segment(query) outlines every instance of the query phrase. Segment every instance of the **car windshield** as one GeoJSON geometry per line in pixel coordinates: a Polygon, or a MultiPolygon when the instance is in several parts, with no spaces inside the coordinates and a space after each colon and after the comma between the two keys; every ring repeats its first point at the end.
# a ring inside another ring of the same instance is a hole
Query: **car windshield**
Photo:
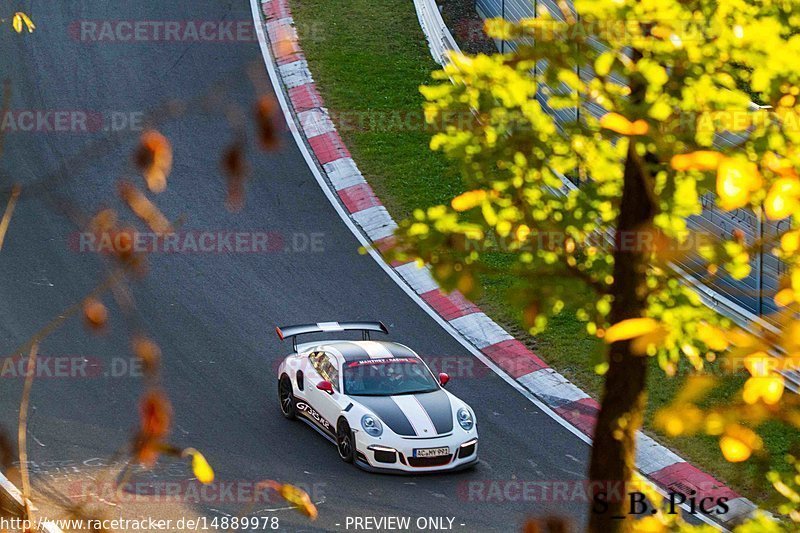
{"type": "Polygon", "coordinates": [[[383,396],[432,392],[439,389],[439,385],[425,365],[415,358],[388,358],[384,359],[374,359],[350,362],[344,365],[343,379],[345,393],[351,395],[376,396],[383,396]]]}

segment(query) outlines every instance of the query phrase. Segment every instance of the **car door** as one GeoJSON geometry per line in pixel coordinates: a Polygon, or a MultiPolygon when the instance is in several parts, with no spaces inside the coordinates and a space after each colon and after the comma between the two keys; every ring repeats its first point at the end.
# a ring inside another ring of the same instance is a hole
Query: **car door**
{"type": "Polygon", "coordinates": [[[340,390],[338,365],[336,359],[323,351],[317,351],[309,354],[309,365],[305,377],[305,390],[309,405],[315,412],[308,412],[312,420],[322,429],[331,434],[335,434],[335,427],[337,419],[342,407],[343,396],[340,390]],[[325,379],[333,385],[333,393],[331,394],[317,388],[318,384],[325,379]]]}

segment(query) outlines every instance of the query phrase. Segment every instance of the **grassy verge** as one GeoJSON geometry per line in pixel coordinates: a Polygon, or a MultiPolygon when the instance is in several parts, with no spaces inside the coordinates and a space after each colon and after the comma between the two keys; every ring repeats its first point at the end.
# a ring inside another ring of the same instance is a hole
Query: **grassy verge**
{"type": "MultiPolygon", "coordinates": [[[[292,0],[292,9],[299,26],[319,28],[314,34],[301,39],[310,67],[328,106],[335,113],[354,113],[345,116],[370,116],[374,118],[356,129],[340,122],[341,133],[363,173],[396,219],[404,218],[415,208],[446,202],[462,189],[457,169],[442,156],[427,149],[431,133],[420,127],[422,98],[417,87],[430,81],[429,73],[438,67],[432,60],[411,3],[407,0],[382,0],[379,5],[372,0],[350,0],[343,2],[328,0],[292,0]],[[402,127],[411,122],[419,127],[402,127]]],[[[485,297],[480,303],[486,312],[518,338],[527,343],[547,362],[597,399],[602,387],[602,378],[594,374],[589,363],[591,354],[603,349],[597,339],[587,336],[582,326],[568,311],[553,319],[546,332],[533,339],[518,326],[518,319],[503,305],[504,291],[511,281],[501,278],[485,283],[485,297]]],[[[663,443],[674,448],[684,457],[712,473],[755,501],[762,501],[767,494],[755,462],[736,467],[724,460],[714,439],[703,437],[671,439],[652,429],[652,417],[656,410],[667,403],[682,383],[681,376],[668,380],[654,363],[650,375],[650,394],[645,428],[663,443]]],[[[782,458],[797,434],[779,426],[770,426],[765,435],[765,443],[778,468],[784,468],[782,458]]],[[[743,381],[735,376],[725,380],[716,392],[714,401],[725,402],[743,381]]]]}

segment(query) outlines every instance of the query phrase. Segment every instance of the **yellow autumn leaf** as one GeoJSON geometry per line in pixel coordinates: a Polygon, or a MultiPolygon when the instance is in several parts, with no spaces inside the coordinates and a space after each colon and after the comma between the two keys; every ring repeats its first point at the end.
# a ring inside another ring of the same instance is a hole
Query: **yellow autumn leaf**
{"type": "Polygon", "coordinates": [[[762,179],[756,165],[742,158],[725,158],[719,165],[717,171],[717,191],[720,201],[720,207],[728,211],[743,207],[748,204],[752,192],[759,189],[762,184],[762,179]]]}
{"type": "Polygon", "coordinates": [[[649,124],[644,120],[640,119],[632,122],[623,116],[617,113],[606,113],[600,120],[600,124],[601,128],[607,129],[623,135],[633,136],[636,135],[645,135],[649,130],[649,124]]]}
{"type": "Polygon", "coordinates": [[[666,26],[660,25],[654,25],[650,30],[650,35],[657,38],[662,39],[668,39],[672,34],[672,30],[666,26]]]}
{"type": "Polygon", "coordinates": [[[674,403],[688,404],[693,403],[704,397],[708,391],[715,387],[716,383],[716,379],[710,375],[706,374],[694,374],[687,377],[685,383],[674,399],[674,403]]]}
{"type": "Polygon", "coordinates": [[[659,533],[666,532],[667,528],[663,521],[659,517],[650,515],[633,522],[633,531],[636,533],[659,533]]]}
{"type": "Polygon", "coordinates": [[[736,424],[732,424],[726,427],[724,435],[720,438],[719,445],[726,460],[733,463],[742,462],[748,459],[754,450],[761,449],[763,443],[760,437],[752,430],[746,427],[736,424]]]}
{"type": "Polygon", "coordinates": [[[520,242],[524,242],[531,233],[531,229],[525,224],[521,224],[516,228],[515,232],[515,236],[516,240],[520,242]]]}
{"type": "Polygon", "coordinates": [[[766,216],[772,220],[781,220],[790,216],[800,211],[800,180],[792,178],[781,178],[772,185],[764,203],[764,208],[766,216]]]}
{"type": "Polygon", "coordinates": [[[774,173],[784,177],[797,177],[796,171],[792,168],[791,164],[788,160],[779,158],[774,152],[767,152],[762,159],[762,165],[774,173]]]}
{"type": "Polygon", "coordinates": [[[783,376],[773,372],[771,375],[763,377],[750,377],[745,383],[743,391],[743,398],[746,403],[751,405],[756,403],[761,400],[768,405],[775,405],[780,399],[784,391],[784,383],[783,376]]]}
{"type": "Polygon", "coordinates": [[[752,453],[752,449],[747,444],[736,438],[726,435],[721,438],[719,442],[720,448],[725,458],[728,462],[735,463],[746,461],[752,453]]]}
{"type": "Polygon", "coordinates": [[[17,33],[21,33],[23,28],[23,22],[25,27],[30,34],[36,27],[28,15],[22,12],[16,12],[13,16],[12,21],[12,25],[14,29],[17,33]]]}
{"type": "Polygon", "coordinates": [[[183,451],[182,456],[192,456],[192,469],[195,476],[202,484],[209,484],[213,482],[215,476],[212,468],[205,458],[202,453],[193,448],[188,448],[183,451]]]}
{"type": "Polygon", "coordinates": [[[670,161],[671,167],[678,171],[696,170],[701,171],[716,170],[720,164],[726,157],[718,152],[705,150],[684,154],[679,154],[672,157],[670,161]]]}
{"type": "Polygon", "coordinates": [[[486,191],[482,190],[474,190],[463,193],[456,197],[450,202],[453,209],[459,212],[463,212],[473,208],[481,204],[486,199],[487,195],[486,191]]]}
{"type": "Polygon", "coordinates": [[[768,355],[765,351],[758,351],[753,353],[752,353],[744,358],[744,365],[751,375],[755,377],[764,377],[769,375],[776,366],[777,361],[772,357],[768,355]]]}
{"type": "Polygon", "coordinates": [[[781,236],[781,247],[785,253],[793,253],[800,250],[800,230],[796,230],[794,231],[790,231],[781,236]]]}
{"type": "Polygon", "coordinates": [[[607,344],[611,344],[618,341],[631,339],[654,332],[659,326],[658,322],[651,318],[637,318],[624,320],[613,325],[606,330],[604,339],[607,344]]]}
{"type": "Polygon", "coordinates": [[[32,33],[36,26],[35,25],[29,17],[28,15],[22,12],[19,12],[18,14],[24,23],[29,33],[32,33]]]}
{"type": "Polygon", "coordinates": [[[668,335],[668,333],[663,327],[657,327],[655,330],[637,337],[631,341],[631,351],[638,355],[647,355],[650,350],[656,349],[661,346],[668,335]]]}
{"type": "Polygon", "coordinates": [[[786,288],[779,291],[774,297],[774,301],[777,306],[782,308],[791,305],[795,300],[795,295],[794,291],[790,288],[786,288]]]}
{"type": "Polygon", "coordinates": [[[728,348],[729,344],[724,332],[720,329],[705,323],[700,323],[697,328],[697,337],[710,349],[719,352],[726,350],[728,348]]]}
{"type": "Polygon", "coordinates": [[[705,420],[705,432],[709,435],[720,435],[724,430],[724,418],[720,415],[716,413],[710,413],[705,420]]]}
{"type": "Polygon", "coordinates": [[[692,434],[703,425],[704,420],[702,412],[694,405],[682,403],[661,410],[656,413],[655,424],[662,429],[669,435],[674,437],[685,434],[692,434]]]}

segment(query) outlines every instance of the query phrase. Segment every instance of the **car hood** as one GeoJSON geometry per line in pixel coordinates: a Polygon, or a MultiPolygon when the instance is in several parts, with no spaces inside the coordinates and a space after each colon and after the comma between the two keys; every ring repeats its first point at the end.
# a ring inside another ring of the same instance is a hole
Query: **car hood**
{"type": "Polygon", "coordinates": [[[453,428],[453,408],[450,397],[445,391],[441,389],[437,391],[417,394],[408,394],[392,396],[353,396],[352,399],[371,411],[387,426],[395,433],[402,436],[431,437],[452,432],[453,428]]]}

